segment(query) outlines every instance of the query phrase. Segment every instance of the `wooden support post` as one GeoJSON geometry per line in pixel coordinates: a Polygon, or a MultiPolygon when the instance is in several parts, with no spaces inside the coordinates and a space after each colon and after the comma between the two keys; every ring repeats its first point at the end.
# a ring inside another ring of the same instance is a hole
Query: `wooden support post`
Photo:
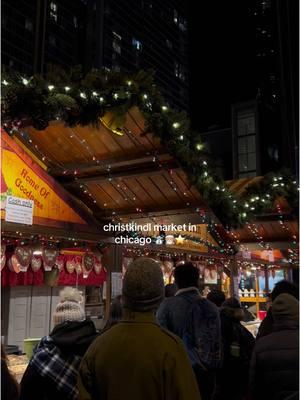
{"type": "Polygon", "coordinates": [[[111,284],[111,276],[112,272],[122,272],[122,250],[123,246],[114,244],[108,247],[103,257],[102,262],[105,267],[106,267],[107,271],[106,294],[105,310],[104,317],[105,321],[108,319],[110,310],[110,304],[112,299],[111,284]]]}
{"type": "Polygon", "coordinates": [[[234,259],[230,261],[229,268],[231,273],[230,286],[230,295],[235,298],[239,299],[238,282],[238,270],[237,261],[234,259]]]}

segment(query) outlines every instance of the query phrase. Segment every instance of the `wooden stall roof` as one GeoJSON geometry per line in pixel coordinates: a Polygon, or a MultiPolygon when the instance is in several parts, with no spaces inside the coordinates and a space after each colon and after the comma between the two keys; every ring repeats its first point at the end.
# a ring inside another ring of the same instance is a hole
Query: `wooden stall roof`
{"type": "Polygon", "coordinates": [[[161,145],[159,139],[150,133],[145,134],[144,120],[138,108],[131,108],[127,114],[122,136],[118,135],[106,126],[113,126],[113,115],[105,114],[104,122],[97,127],[88,126],[84,127],[80,126],[70,127],[65,125],[60,121],[54,121],[43,131],[38,131],[31,127],[24,129],[22,133],[17,133],[17,138],[46,165],[48,172],[70,192],[92,210],[94,216],[100,221],[113,218],[115,215],[127,217],[147,217],[150,213],[160,215],[190,213],[195,213],[196,208],[210,213],[198,191],[188,183],[188,179],[178,163],[161,145]]]}
{"type": "MultiPolygon", "coordinates": [[[[248,224],[241,228],[233,230],[230,234],[226,233],[223,229],[219,227],[219,232],[223,238],[230,242],[237,239],[241,244],[246,243],[250,244],[257,243],[261,240],[265,243],[273,243],[277,245],[281,242],[285,242],[287,245],[299,237],[299,226],[298,222],[292,214],[291,216],[291,209],[285,198],[278,198],[276,203],[280,206],[281,214],[276,211],[260,216],[257,220],[252,223],[248,224]]],[[[242,195],[248,186],[258,182],[263,178],[260,176],[258,177],[252,177],[228,181],[226,183],[228,188],[235,194],[239,196],[242,195]]]]}

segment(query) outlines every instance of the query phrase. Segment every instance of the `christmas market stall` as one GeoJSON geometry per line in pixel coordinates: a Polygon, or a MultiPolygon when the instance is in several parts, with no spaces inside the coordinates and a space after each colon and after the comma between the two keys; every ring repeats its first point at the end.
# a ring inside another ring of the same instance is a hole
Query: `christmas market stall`
{"type": "MultiPolygon", "coordinates": [[[[12,138],[2,130],[1,143],[1,234],[1,307],[2,343],[6,345],[8,350],[19,348],[22,352],[24,338],[39,338],[49,333],[52,326],[51,315],[57,303],[60,288],[67,285],[78,286],[84,294],[87,315],[92,314],[93,309],[89,306],[91,294],[97,287],[98,293],[106,279],[106,271],[101,263],[102,255],[99,244],[102,238],[108,240],[108,236],[101,227],[80,203],[69,195],[53,178],[48,175],[42,162],[31,153],[16,138],[12,138]]],[[[101,316],[100,304],[97,304],[96,317],[101,316]]]]}
{"type": "MultiPolygon", "coordinates": [[[[249,179],[247,190],[239,191],[235,182],[225,182],[214,165],[213,155],[208,152],[198,133],[192,130],[186,115],[171,108],[162,97],[151,74],[141,71],[131,76],[108,71],[93,71],[84,76],[78,68],[68,72],[50,69],[47,77],[11,75],[4,76],[2,82],[3,98],[2,123],[7,133],[24,146],[47,169],[47,173],[67,191],[72,198],[85,207],[88,213],[111,239],[101,241],[109,244],[102,260],[108,271],[107,280],[107,300],[121,292],[122,272],[131,260],[140,255],[148,255],[161,261],[166,283],[171,282],[173,269],[180,261],[191,260],[199,267],[203,288],[220,287],[228,294],[239,296],[239,266],[244,262],[240,252],[239,230],[247,231],[257,226],[257,218],[273,209],[279,197],[285,199],[290,207],[290,214],[295,215],[298,192],[297,180],[287,171],[261,177],[257,180],[249,179]],[[149,226],[144,231],[140,226],[149,226]]],[[[298,239],[298,226],[290,232],[298,239]]],[[[266,297],[268,286],[264,286],[262,299],[266,297]]],[[[256,246],[261,242],[258,233],[255,237],[256,246]]],[[[255,286],[257,299],[261,290],[255,286]]]]}

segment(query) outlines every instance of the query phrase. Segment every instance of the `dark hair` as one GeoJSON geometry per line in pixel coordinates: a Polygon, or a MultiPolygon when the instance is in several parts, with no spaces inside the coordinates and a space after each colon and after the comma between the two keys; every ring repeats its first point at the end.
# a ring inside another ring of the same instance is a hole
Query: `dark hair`
{"type": "Polygon", "coordinates": [[[173,283],[171,284],[167,284],[165,287],[165,297],[170,297],[174,296],[177,290],[177,286],[173,283]]]}
{"type": "Polygon", "coordinates": [[[106,330],[117,324],[121,319],[123,315],[122,304],[121,299],[122,301],[122,297],[123,296],[119,295],[112,301],[110,308],[109,318],[108,319],[103,330],[106,330]]]}
{"type": "Polygon", "coordinates": [[[176,284],[179,289],[185,288],[193,286],[198,287],[199,273],[198,269],[190,262],[187,262],[176,267],[174,271],[174,275],[175,281],[176,284]]]}
{"type": "Polygon", "coordinates": [[[216,289],[214,289],[208,293],[207,298],[207,299],[213,303],[218,307],[222,307],[221,306],[225,300],[225,295],[223,291],[216,289]]]}
{"type": "Polygon", "coordinates": [[[241,309],[242,307],[240,302],[237,298],[233,297],[230,297],[232,298],[229,298],[223,302],[222,307],[232,308],[237,309],[241,309]]]}
{"type": "Polygon", "coordinates": [[[281,294],[286,293],[291,295],[297,299],[298,301],[299,299],[299,287],[294,284],[286,280],[282,280],[278,282],[277,282],[274,287],[271,293],[271,298],[272,302],[281,294]]]}
{"type": "Polygon", "coordinates": [[[4,351],[4,348],[2,344],[1,346],[1,399],[4,400],[17,400],[19,397],[19,385],[18,383],[14,377],[10,372],[7,365],[7,357],[4,351]]]}

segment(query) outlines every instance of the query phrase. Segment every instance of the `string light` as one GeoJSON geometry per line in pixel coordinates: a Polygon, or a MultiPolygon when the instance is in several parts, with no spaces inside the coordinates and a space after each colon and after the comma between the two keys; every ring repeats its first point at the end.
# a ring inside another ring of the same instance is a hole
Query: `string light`
{"type": "Polygon", "coordinates": [[[174,122],[172,125],[174,129],[178,129],[180,126],[181,125],[177,122],[174,122]]]}
{"type": "Polygon", "coordinates": [[[49,91],[52,91],[54,89],[54,85],[49,85],[48,87],[49,91]]]}

